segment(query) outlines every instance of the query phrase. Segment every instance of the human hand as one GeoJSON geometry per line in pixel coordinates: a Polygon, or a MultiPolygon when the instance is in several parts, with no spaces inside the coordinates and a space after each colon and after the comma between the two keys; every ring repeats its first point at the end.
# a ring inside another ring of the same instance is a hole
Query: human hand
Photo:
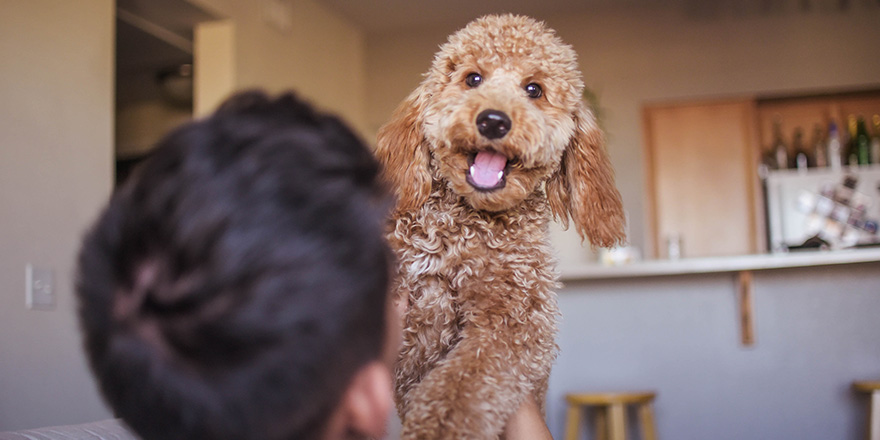
{"type": "Polygon", "coordinates": [[[552,440],[552,437],[543,418],[543,415],[533,395],[529,394],[516,412],[511,416],[504,431],[503,438],[507,440],[552,440]]]}

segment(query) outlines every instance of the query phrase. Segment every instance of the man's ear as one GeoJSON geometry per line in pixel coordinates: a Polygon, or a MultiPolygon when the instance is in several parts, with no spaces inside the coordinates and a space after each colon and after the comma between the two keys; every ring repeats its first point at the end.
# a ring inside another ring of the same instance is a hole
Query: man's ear
{"type": "Polygon", "coordinates": [[[393,405],[391,372],[388,367],[380,361],[374,361],[361,368],[353,379],[341,402],[341,410],[343,411],[348,430],[372,438],[382,438],[385,434],[390,412],[393,405]]]}

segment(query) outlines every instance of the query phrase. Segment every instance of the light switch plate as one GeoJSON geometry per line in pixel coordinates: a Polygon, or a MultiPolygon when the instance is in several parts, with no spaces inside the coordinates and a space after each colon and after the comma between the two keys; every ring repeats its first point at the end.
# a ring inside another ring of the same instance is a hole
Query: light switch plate
{"type": "Polygon", "coordinates": [[[54,276],[51,268],[44,267],[28,264],[26,267],[26,304],[28,309],[37,310],[51,310],[55,308],[56,300],[54,285],[54,276]]]}

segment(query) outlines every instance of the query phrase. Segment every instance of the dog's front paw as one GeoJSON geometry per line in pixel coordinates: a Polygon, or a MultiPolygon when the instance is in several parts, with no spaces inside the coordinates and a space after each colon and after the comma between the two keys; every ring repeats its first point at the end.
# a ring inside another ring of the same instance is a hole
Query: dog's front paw
{"type": "Polygon", "coordinates": [[[514,411],[524,392],[509,384],[498,386],[507,381],[485,380],[489,376],[474,374],[466,374],[461,370],[440,369],[430,372],[427,380],[415,386],[407,396],[407,407],[403,422],[402,440],[459,440],[463,439],[492,440],[499,438],[509,417],[514,411]]]}
{"type": "Polygon", "coordinates": [[[495,426],[497,423],[489,423],[481,418],[482,414],[473,413],[467,408],[452,408],[436,403],[426,408],[409,408],[408,417],[404,420],[401,439],[406,440],[493,440],[499,438],[500,431],[504,426],[495,426]]]}

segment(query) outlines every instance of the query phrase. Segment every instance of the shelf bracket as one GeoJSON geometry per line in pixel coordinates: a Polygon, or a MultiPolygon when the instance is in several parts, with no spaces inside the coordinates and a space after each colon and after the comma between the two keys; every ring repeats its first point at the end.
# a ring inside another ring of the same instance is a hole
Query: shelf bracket
{"type": "Polygon", "coordinates": [[[739,307],[740,335],[742,345],[748,347],[753,346],[755,342],[753,306],[753,280],[752,271],[748,270],[742,270],[737,273],[737,281],[736,285],[739,307]]]}

